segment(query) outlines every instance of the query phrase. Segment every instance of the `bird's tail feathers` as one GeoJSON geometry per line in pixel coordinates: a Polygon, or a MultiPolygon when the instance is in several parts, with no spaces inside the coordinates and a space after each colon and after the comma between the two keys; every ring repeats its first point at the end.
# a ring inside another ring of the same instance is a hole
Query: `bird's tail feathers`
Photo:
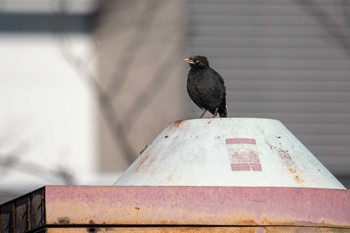
{"type": "Polygon", "coordinates": [[[219,106],[218,110],[218,114],[219,112],[220,117],[227,117],[227,110],[226,101],[225,101],[219,106]]]}

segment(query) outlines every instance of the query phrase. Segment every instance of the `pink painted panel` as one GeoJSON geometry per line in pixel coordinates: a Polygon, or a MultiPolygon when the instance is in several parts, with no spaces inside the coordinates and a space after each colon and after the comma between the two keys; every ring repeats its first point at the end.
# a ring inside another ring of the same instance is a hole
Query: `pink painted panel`
{"type": "Polygon", "coordinates": [[[91,186],[49,186],[45,187],[46,219],[46,224],[153,224],[208,225],[275,226],[279,225],[288,226],[318,226],[350,228],[350,194],[348,190],[301,188],[238,187],[186,187],[133,186],[95,187],[91,186]]]}

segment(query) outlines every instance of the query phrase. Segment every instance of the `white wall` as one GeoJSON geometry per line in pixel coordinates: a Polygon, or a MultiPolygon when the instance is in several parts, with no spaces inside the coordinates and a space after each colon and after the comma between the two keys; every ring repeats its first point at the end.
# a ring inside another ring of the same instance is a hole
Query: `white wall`
{"type": "MultiPolygon", "coordinates": [[[[33,187],[50,184],[62,184],[66,183],[57,172],[64,171],[72,175],[74,184],[81,184],[98,183],[97,175],[96,130],[96,109],[93,93],[88,85],[82,80],[83,76],[77,74],[76,70],[65,60],[61,52],[57,37],[52,35],[13,34],[0,36],[0,159],[0,190],[10,190],[14,188],[33,187]]],[[[77,54],[84,59],[89,59],[94,52],[93,44],[88,35],[73,35],[71,37],[73,55],[77,54]]],[[[94,73],[93,59],[89,66],[94,73]]],[[[110,180],[111,184],[117,177],[113,176],[110,180]]]]}

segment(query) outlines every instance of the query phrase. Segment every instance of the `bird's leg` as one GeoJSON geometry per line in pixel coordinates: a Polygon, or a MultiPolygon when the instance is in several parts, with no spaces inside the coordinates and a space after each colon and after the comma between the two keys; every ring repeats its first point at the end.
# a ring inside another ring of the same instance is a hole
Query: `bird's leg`
{"type": "Polygon", "coordinates": [[[199,118],[203,118],[203,117],[207,111],[208,110],[204,110],[202,114],[201,114],[199,118]]]}
{"type": "Polygon", "coordinates": [[[216,117],[218,112],[218,108],[216,108],[212,117],[213,118],[215,118],[216,117]]]}

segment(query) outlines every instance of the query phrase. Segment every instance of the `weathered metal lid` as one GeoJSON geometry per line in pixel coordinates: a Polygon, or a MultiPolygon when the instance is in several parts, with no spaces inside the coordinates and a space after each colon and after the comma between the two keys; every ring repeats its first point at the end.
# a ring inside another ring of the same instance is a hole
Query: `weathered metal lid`
{"type": "Polygon", "coordinates": [[[246,186],[297,187],[331,188],[346,189],[316,158],[280,121],[271,119],[249,118],[214,118],[210,119],[181,120],[172,123],[158,135],[153,142],[121,176],[113,185],[134,185],[207,186],[246,186]]]}

